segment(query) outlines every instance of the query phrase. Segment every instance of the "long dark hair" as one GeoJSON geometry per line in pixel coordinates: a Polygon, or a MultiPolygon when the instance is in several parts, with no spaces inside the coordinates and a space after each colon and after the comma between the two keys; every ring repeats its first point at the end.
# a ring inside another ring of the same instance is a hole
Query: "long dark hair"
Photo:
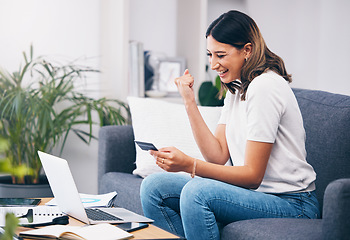
{"type": "Polygon", "coordinates": [[[228,84],[222,83],[224,87],[234,94],[237,90],[242,94],[241,99],[245,100],[247,88],[253,79],[269,69],[281,75],[286,81],[291,82],[291,75],[287,73],[283,60],[278,56],[269,50],[258,27],[252,18],[241,12],[233,10],[223,14],[211,23],[206,32],[206,37],[211,36],[217,41],[222,43],[229,44],[239,50],[243,48],[248,43],[252,43],[252,51],[250,56],[241,69],[241,83],[234,81],[228,84]]]}

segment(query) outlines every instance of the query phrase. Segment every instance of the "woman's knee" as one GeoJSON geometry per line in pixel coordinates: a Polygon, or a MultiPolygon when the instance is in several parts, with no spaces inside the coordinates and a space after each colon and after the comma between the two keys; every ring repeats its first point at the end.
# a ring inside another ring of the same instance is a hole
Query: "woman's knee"
{"type": "Polygon", "coordinates": [[[181,208],[185,208],[190,209],[194,207],[194,205],[201,205],[205,204],[207,194],[206,193],[210,188],[210,184],[208,184],[206,180],[201,178],[194,178],[194,179],[190,181],[186,184],[182,190],[180,200],[180,204],[181,208]]]}
{"type": "Polygon", "coordinates": [[[177,191],[180,195],[181,190],[188,180],[188,177],[177,174],[164,172],[160,173],[155,173],[148,176],[142,181],[140,191],[141,198],[149,197],[150,196],[154,194],[158,194],[162,195],[168,193],[166,192],[172,193],[176,193],[177,191]]]}
{"type": "Polygon", "coordinates": [[[164,173],[155,173],[150,175],[149,175],[145,178],[143,180],[141,184],[140,191],[141,198],[148,196],[156,190],[157,191],[161,188],[164,182],[165,179],[166,181],[166,176],[165,178],[164,173]]]}
{"type": "Polygon", "coordinates": [[[211,179],[203,178],[195,178],[187,183],[183,189],[181,193],[181,197],[180,204],[181,208],[186,208],[190,209],[194,206],[202,206],[210,208],[210,203],[211,205],[212,200],[221,199],[225,200],[227,196],[227,192],[231,192],[230,196],[234,195],[234,186],[215,180],[211,179]]]}

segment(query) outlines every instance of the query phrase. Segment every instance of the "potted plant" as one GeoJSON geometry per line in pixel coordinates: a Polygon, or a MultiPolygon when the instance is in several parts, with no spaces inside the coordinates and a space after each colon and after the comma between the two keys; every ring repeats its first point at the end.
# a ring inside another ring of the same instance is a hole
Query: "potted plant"
{"type": "Polygon", "coordinates": [[[76,89],[77,80],[86,80],[87,74],[99,72],[97,70],[71,62],[63,64],[49,60],[44,57],[33,57],[33,47],[31,46],[29,55],[23,52],[24,63],[17,72],[12,73],[0,68],[0,137],[8,142],[5,151],[6,165],[14,184],[33,184],[40,183],[40,174],[42,167],[37,154],[38,150],[49,152],[56,146],[60,145],[61,153],[64,148],[69,133],[74,133],[84,142],[89,143],[93,137],[92,126],[96,124],[103,125],[115,124],[119,125],[126,124],[128,120],[128,107],[124,102],[114,99],[108,99],[104,98],[96,99],[89,97],[76,89]],[[78,128],[82,125],[87,125],[89,129],[85,131],[78,128]],[[92,116],[98,116],[97,121],[92,116]]]}
{"type": "Polygon", "coordinates": [[[204,81],[201,85],[199,89],[198,96],[200,105],[203,106],[223,106],[224,104],[224,99],[226,94],[226,90],[224,90],[222,98],[219,98],[220,91],[222,87],[220,78],[218,75],[215,79],[215,86],[212,81],[204,81]]]}

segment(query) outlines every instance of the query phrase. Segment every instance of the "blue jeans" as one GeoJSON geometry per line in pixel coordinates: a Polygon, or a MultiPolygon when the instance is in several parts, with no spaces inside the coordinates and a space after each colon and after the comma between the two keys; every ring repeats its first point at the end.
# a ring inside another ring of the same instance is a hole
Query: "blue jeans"
{"type": "Polygon", "coordinates": [[[140,191],[143,210],[145,215],[151,219],[155,220],[154,224],[166,230],[185,237],[189,240],[198,239],[220,239],[220,235],[218,223],[225,225],[235,221],[257,218],[319,218],[320,214],[317,200],[314,192],[308,192],[288,194],[268,194],[242,188],[216,180],[198,177],[192,178],[186,174],[166,173],[156,173],[150,175],[143,180],[140,191]]]}

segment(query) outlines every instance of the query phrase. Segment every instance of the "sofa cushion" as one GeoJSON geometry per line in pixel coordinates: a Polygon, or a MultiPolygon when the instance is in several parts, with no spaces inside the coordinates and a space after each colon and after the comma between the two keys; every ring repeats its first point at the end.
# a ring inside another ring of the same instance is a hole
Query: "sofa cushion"
{"type": "Polygon", "coordinates": [[[231,223],[224,227],[221,232],[221,239],[250,240],[289,240],[287,239],[294,240],[296,239],[301,240],[317,240],[322,239],[322,220],[318,219],[298,219],[286,218],[282,219],[270,218],[265,218],[263,219],[259,219],[245,220],[231,223]]]}
{"type": "Polygon", "coordinates": [[[117,192],[117,196],[113,205],[125,208],[129,210],[137,213],[143,215],[143,211],[141,206],[140,193],[139,195],[140,190],[140,186],[142,181],[142,178],[136,175],[133,175],[129,173],[113,172],[108,172],[101,177],[100,182],[101,182],[99,192],[102,193],[106,193],[110,192],[115,191],[117,192]]]}
{"type": "MultiPolygon", "coordinates": [[[[135,140],[151,142],[158,148],[174,146],[188,155],[198,159],[203,159],[194,139],[184,105],[182,104],[173,103],[158,99],[150,98],[145,98],[129,97],[128,100],[131,114],[135,140]]],[[[163,170],[157,166],[154,159],[147,151],[143,151],[138,147],[136,147],[136,168],[133,173],[144,177],[155,172],[161,172],[163,170]]],[[[214,132],[221,113],[221,107],[198,107],[201,113],[210,130],[214,132]]]]}
{"type": "Polygon", "coordinates": [[[323,196],[326,186],[332,181],[336,179],[350,177],[350,96],[330,93],[322,91],[299,89],[293,89],[299,104],[303,118],[306,132],[306,140],[307,160],[314,168],[317,174],[316,185],[316,191],[319,201],[322,207],[323,196]]]}
{"type": "Polygon", "coordinates": [[[111,126],[105,126],[101,127],[99,132],[98,151],[98,176],[99,180],[107,172],[122,172],[131,173],[135,168],[135,164],[136,152],[134,142],[134,138],[133,129],[131,125],[113,125],[111,126]]]}

